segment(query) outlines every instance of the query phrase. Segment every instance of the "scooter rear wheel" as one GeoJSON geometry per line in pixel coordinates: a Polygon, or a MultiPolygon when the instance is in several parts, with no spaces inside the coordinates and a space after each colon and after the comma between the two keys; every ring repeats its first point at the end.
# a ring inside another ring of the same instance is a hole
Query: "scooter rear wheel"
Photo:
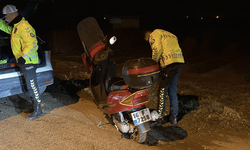
{"type": "Polygon", "coordinates": [[[146,141],[147,133],[148,132],[144,132],[142,133],[140,128],[136,127],[133,134],[132,133],[131,138],[135,140],[136,142],[140,143],[144,143],[146,141]]]}

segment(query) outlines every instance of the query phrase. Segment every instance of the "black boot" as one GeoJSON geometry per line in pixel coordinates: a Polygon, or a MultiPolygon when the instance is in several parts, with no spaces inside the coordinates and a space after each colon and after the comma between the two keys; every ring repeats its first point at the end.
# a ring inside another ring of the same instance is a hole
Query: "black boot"
{"type": "Polygon", "coordinates": [[[33,102],[33,107],[34,111],[25,119],[29,120],[33,120],[38,118],[42,116],[42,110],[40,102],[39,104],[35,99],[33,102]]]}
{"type": "Polygon", "coordinates": [[[169,120],[171,124],[176,125],[177,125],[178,121],[177,120],[177,115],[175,115],[171,113],[170,114],[169,120]]]}

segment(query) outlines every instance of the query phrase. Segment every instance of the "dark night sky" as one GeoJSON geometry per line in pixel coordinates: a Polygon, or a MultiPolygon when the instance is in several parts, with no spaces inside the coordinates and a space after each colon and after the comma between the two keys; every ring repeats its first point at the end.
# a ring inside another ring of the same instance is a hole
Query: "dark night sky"
{"type": "Polygon", "coordinates": [[[106,17],[107,19],[110,17],[125,15],[136,15],[152,17],[170,17],[183,18],[187,16],[190,18],[195,18],[199,19],[200,17],[209,18],[215,18],[216,15],[226,18],[246,18],[250,21],[250,6],[246,0],[240,0],[236,1],[228,0],[209,0],[205,1],[195,0],[171,0],[173,1],[165,0],[152,1],[138,0],[81,0],[1,0],[1,8],[8,4],[12,4],[16,5],[19,10],[23,10],[26,7],[27,3],[40,2],[38,8],[33,15],[29,18],[32,24],[36,23],[43,24],[46,29],[45,22],[49,26],[54,23],[58,29],[60,25],[61,26],[69,26],[71,23],[74,28],[75,24],[85,18],[91,16],[95,17],[96,19],[106,17]],[[34,23],[32,21],[34,19],[34,23]]]}
{"type": "Polygon", "coordinates": [[[165,0],[152,1],[130,0],[104,0],[106,1],[100,0],[81,0],[83,1],[75,0],[55,0],[54,3],[59,11],[68,11],[67,13],[71,14],[78,13],[101,15],[155,15],[153,14],[160,15],[178,16],[183,15],[197,15],[222,14],[228,16],[233,16],[242,17],[246,16],[249,17],[250,11],[250,6],[246,0],[231,1],[221,0],[212,0],[208,1],[192,0],[189,1],[185,0],[171,0],[173,1],[165,0]]]}
{"type": "Polygon", "coordinates": [[[24,8],[27,2],[38,1],[42,2],[43,7],[40,7],[40,12],[53,14],[58,15],[69,15],[73,17],[77,17],[79,15],[108,15],[112,16],[117,15],[154,15],[152,14],[161,15],[179,16],[182,15],[196,15],[217,14],[221,14],[229,16],[246,17],[250,17],[250,6],[246,0],[239,0],[235,1],[229,0],[210,0],[206,1],[194,0],[171,0],[173,1],[165,0],[152,1],[132,0],[71,0],[1,0],[1,8],[7,3],[11,3],[15,4],[20,8],[24,8]]]}
{"type": "Polygon", "coordinates": [[[236,41],[241,41],[241,43],[248,43],[249,35],[250,31],[249,27],[250,23],[250,6],[247,0],[208,0],[204,1],[198,0],[160,0],[156,1],[136,0],[1,0],[0,7],[2,8],[7,4],[15,4],[19,10],[24,10],[28,3],[32,4],[35,2],[39,2],[38,8],[33,15],[28,18],[28,21],[36,28],[37,32],[44,33],[44,31],[65,30],[76,30],[78,23],[87,17],[95,17],[102,28],[107,24],[107,30],[109,30],[109,17],[134,15],[141,16],[140,25],[141,28],[141,21],[144,27],[149,24],[154,24],[148,28],[163,28],[177,34],[182,40],[187,35],[194,35],[195,32],[199,37],[203,33],[202,30],[213,30],[216,34],[225,35],[223,38],[216,36],[218,41],[222,38],[225,41],[232,41],[233,38],[236,41]],[[214,19],[218,14],[221,19],[214,19]],[[189,19],[184,18],[189,15],[189,19]],[[102,19],[106,16],[106,20],[102,19]],[[204,19],[200,20],[202,16],[204,19]]]}

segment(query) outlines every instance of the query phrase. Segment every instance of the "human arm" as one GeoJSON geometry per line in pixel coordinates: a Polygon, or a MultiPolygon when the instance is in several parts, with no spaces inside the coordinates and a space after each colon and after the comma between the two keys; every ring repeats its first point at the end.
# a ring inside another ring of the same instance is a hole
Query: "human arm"
{"type": "Polygon", "coordinates": [[[38,47],[37,42],[35,31],[31,26],[25,26],[22,31],[21,35],[22,45],[22,50],[23,54],[22,56],[25,60],[30,59],[34,59],[32,58],[36,57],[38,56],[34,55],[35,51],[37,51],[38,47]]]}
{"type": "Polygon", "coordinates": [[[13,28],[7,24],[4,20],[0,19],[0,30],[1,30],[9,34],[11,34],[11,32],[13,28]]]}
{"type": "Polygon", "coordinates": [[[163,52],[162,45],[162,43],[161,38],[162,38],[160,33],[156,31],[155,31],[151,33],[149,38],[149,42],[152,50],[152,59],[153,59],[157,62],[158,62],[163,52]]]}

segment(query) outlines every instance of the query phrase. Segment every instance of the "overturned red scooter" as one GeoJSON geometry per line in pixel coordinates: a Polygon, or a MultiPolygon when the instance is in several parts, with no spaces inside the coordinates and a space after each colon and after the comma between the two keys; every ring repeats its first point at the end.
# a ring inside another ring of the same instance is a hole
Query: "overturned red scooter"
{"type": "Polygon", "coordinates": [[[90,75],[90,86],[94,96],[94,102],[97,106],[104,114],[106,119],[119,130],[122,134],[126,134],[130,138],[135,140],[139,143],[145,142],[147,136],[147,132],[150,130],[149,123],[152,118],[149,109],[145,106],[149,103],[147,87],[148,88],[158,81],[159,77],[159,67],[157,63],[150,58],[144,58],[128,60],[124,65],[122,69],[123,77],[116,77],[116,64],[110,60],[113,50],[109,47],[117,40],[115,36],[108,40],[105,38],[96,20],[92,17],[88,17],[80,22],[77,27],[78,33],[82,42],[85,51],[82,55],[82,58],[87,71],[90,75]]]}

